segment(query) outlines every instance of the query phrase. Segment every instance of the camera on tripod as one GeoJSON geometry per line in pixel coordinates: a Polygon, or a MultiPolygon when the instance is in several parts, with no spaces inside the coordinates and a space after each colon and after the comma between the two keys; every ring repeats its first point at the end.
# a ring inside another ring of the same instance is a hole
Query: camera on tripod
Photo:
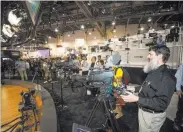
{"type": "Polygon", "coordinates": [[[22,100],[19,104],[19,111],[24,111],[32,109],[35,107],[35,101],[33,101],[33,97],[35,93],[35,89],[29,89],[29,91],[27,92],[23,92],[23,91],[19,94],[22,96],[22,100]]]}

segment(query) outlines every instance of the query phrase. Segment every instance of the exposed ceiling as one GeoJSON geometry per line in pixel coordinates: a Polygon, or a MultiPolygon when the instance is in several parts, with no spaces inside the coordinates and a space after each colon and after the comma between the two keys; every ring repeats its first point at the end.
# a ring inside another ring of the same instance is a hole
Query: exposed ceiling
{"type": "MultiPolygon", "coordinates": [[[[71,31],[80,30],[80,27],[82,24],[85,25],[85,31],[89,28],[94,28],[99,31],[102,36],[105,37],[105,31],[106,27],[110,27],[112,22],[115,21],[116,25],[137,24],[148,23],[150,25],[157,23],[161,26],[166,23],[171,24],[175,24],[183,22],[183,2],[175,1],[131,1],[41,1],[41,7],[40,9],[41,15],[39,19],[38,25],[36,29],[36,33],[34,43],[44,43],[47,39],[48,36],[56,37],[57,34],[62,34],[66,32],[71,31]],[[147,23],[149,17],[151,17],[152,21],[147,23]],[[55,28],[58,28],[58,32],[54,32],[55,28]]],[[[2,1],[1,4],[2,8],[2,12],[1,16],[2,20],[1,26],[6,22],[8,11],[13,8],[21,8],[26,9],[22,2],[18,2],[2,1]]],[[[31,23],[31,19],[27,18],[24,22],[21,31],[16,38],[11,38],[11,43],[17,43],[21,41],[30,34],[26,32],[30,31],[31,23]]]]}

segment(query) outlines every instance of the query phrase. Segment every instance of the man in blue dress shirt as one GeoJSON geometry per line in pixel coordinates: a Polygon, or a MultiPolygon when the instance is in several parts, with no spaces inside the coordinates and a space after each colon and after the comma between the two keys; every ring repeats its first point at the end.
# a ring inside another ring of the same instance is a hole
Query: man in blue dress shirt
{"type": "Polygon", "coordinates": [[[162,39],[162,35],[159,35],[158,39],[157,40],[157,46],[161,46],[165,45],[165,41],[162,39]]]}
{"type": "Polygon", "coordinates": [[[177,77],[176,90],[179,97],[178,108],[176,115],[175,121],[173,122],[175,122],[174,125],[174,129],[178,131],[181,131],[181,125],[183,125],[183,63],[178,69],[175,75],[176,79],[177,77]]]}

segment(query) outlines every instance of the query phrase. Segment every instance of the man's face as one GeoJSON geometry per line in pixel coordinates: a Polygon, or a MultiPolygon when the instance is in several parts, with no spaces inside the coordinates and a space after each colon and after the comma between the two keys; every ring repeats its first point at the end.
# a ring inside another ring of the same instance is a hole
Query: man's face
{"type": "Polygon", "coordinates": [[[91,60],[93,62],[95,62],[95,58],[93,56],[91,60]]]}
{"type": "Polygon", "coordinates": [[[162,57],[158,55],[158,57],[154,51],[150,51],[147,57],[148,61],[148,62],[144,67],[144,69],[143,69],[145,73],[149,73],[149,72],[158,68],[159,67],[160,57],[162,57]]]}

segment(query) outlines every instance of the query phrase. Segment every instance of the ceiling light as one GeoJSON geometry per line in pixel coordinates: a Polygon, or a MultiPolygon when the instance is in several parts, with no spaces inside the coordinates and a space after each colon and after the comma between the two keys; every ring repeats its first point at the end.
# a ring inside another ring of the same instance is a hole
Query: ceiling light
{"type": "Polygon", "coordinates": [[[104,8],[102,11],[103,15],[106,11],[104,8]]]}
{"type": "Polygon", "coordinates": [[[174,28],[176,26],[172,25],[171,28],[174,28]]]}
{"type": "Polygon", "coordinates": [[[68,34],[68,37],[70,37],[70,34],[68,34]]]}
{"type": "Polygon", "coordinates": [[[63,17],[65,15],[63,12],[63,17]]]}
{"type": "Polygon", "coordinates": [[[89,35],[91,35],[91,32],[89,32],[89,35]]]}
{"type": "Polygon", "coordinates": [[[115,28],[113,31],[114,32],[116,32],[115,28]]]}
{"type": "Polygon", "coordinates": [[[35,38],[32,39],[35,40],[35,38]]]}
{"type": "Polygon", "coordinates": [[[85,28],[84,25],[81,25],[81,29],[84,29],[85,28]]]}
{"type": "Polygon", "coordinates": [[[90,0],[87,4],[90,6],[91,5],[91,1],[90,0]]]}
{"type": "Polygon", "coordinates": [[[21,46],[16,46],[19,47],[21,46]]]}
{"type": "Polygon", "coordinates": [[[55,32],[58,32],[58,28],[55,28],[55,32]]]}
{"type": "Polygon", "coordinates": [[[152,20],[151,16],[149,19],[148,17],[148,22],[151,22],[152,20]]]}
{"type": "Polygon", "coordinates": [[[54,6],[52,9],[55,10],[54,6]]]}
{"type": "Polygon", "coordinates": [[[112,25],[115,25],[116,24],[114,20],[112,23],[112,25]]]}
{"type": "Polygon", "coordinates": [[[49,39],[51,39],[51,36],[49,36],[49,39]]]}
{"type": "Polygon", "coordinates": [[[141,27],[140,30],[143,31],[144,29],[145,28],[141,27]]]}

